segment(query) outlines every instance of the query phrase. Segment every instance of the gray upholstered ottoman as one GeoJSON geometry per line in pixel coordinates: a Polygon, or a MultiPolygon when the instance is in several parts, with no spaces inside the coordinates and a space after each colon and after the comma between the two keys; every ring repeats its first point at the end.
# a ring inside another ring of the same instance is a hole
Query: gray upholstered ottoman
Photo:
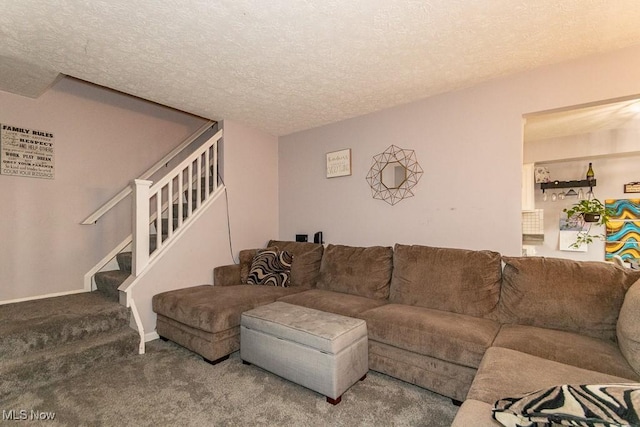
{"type": "Polygon", "coordinates": [[[342,394],[357,381],[365,378],[368,371],[368,347],[366,323],[362,320],[281,302],[274,302],[243,313],[241,319],[241,337],[240,354],[243,361],[255,365],[326,396],[329,403],[335,404],[340,403],[342,394]]]}

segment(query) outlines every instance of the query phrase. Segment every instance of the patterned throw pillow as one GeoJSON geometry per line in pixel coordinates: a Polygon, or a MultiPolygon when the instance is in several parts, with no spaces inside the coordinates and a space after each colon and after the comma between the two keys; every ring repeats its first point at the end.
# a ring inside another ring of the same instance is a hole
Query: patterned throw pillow
{"type": "Polygon", "coordinates": [[[553,425],[572,426],[596,426],[600,427],[619,426],[634,426],[640,423],[638,410],[640,405],[640,384],[575,385],[562,385],[529,393],[521,397],[500,399],[495,403],[493,411],[493,418],[505,426],[510,427],[549,426],[553,425]]]}
{"type": "Polygon", "coordinates": [[[262,250],[257,253],[252,262],[247,281],[248,284],[277,286],[284,287],[289,286],[293,256],[290,252],[274,250],[262,250]]]}

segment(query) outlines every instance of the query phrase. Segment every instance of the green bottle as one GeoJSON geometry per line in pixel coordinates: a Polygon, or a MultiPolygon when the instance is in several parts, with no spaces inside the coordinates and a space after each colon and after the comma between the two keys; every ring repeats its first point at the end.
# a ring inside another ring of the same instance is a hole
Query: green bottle
{"type": "Polygon", "coordinates": [[[593,181],[595,178],[594,172],[592,167],[592,163],[589,163],[588,172],[587,170],[586,179],[589,181],[593,181]]]}

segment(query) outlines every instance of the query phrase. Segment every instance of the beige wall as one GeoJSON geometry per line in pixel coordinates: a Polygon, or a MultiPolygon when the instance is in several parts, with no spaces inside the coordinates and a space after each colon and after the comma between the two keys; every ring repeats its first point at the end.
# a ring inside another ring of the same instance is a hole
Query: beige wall
{"type": "Polygon", "coordinates": [[[239,251],[248,248],[264,247],[269,240],[278,237],[278,220],[279,216],[278,201],[278,138],[260,131],[245,126],[235,121],[225,120],[223,124],[224,130],[224,174],[227,187],[231,213],[230,217],[234,252],[236,259],[239,251]]]}
{"type": "Polygon", "coordinates": [[[521,253],[521,186],[523,114],[640,93],[640,46],[616,52],[543,68],[390,109],[280,138],[279,155],[280,239],[292,239],[296,233],[312,233],[322,229],[326,242],[356,245],[391,245],[396,242],[479,249],[490,249],[514,256],[521,253]],[[392,144],[416,151],[418,160],[425,172],[415,190],[415,196],[392,206],[373,198],[365,178],[373,157],[392,144]],[[344,148],[352,148],[353,176],[325,179],[325,153],[344,148]]]}

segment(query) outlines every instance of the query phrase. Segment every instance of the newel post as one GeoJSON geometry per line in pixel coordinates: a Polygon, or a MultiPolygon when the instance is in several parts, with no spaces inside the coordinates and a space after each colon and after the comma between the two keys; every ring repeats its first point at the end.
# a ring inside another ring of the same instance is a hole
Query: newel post
{"type": "Polygon", "coordinates": [[[149,203],[149,191],[152,181],[135,179],[132,184],[133,193],[132,208],[132,212],[133,216],[132,221],[133,226],[132,239],[132,273],[135,278],[145,268],[149,261],[149,203]]]}

